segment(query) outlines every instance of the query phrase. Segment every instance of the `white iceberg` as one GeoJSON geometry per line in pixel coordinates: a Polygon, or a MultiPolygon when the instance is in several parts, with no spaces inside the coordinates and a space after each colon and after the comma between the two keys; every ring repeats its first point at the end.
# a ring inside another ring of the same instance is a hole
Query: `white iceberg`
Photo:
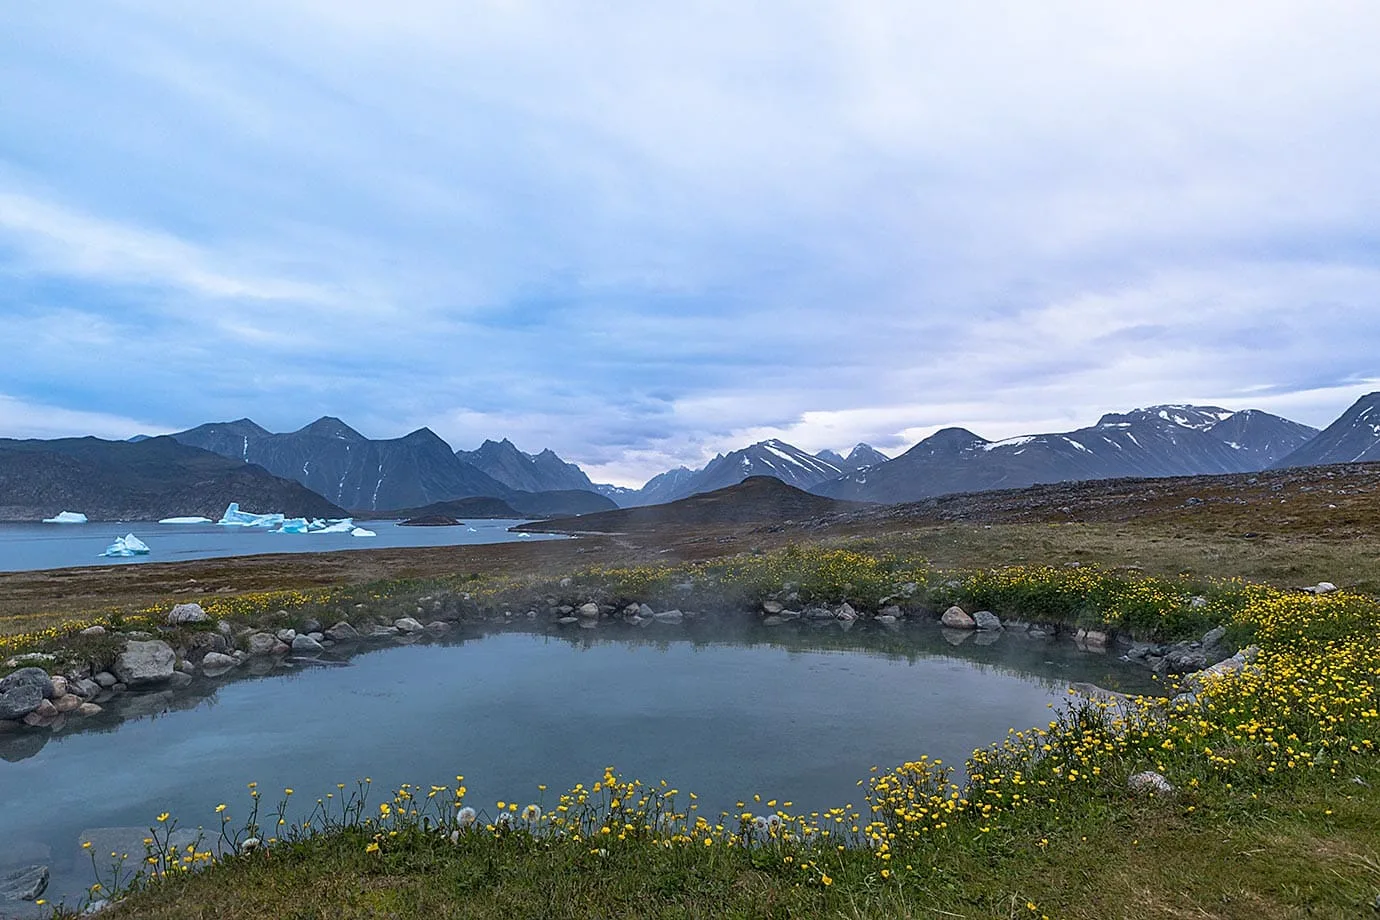
{"type": "Polygon", "coordinates": [[[63,511],[53,517],[43,520],[43,523],[66,524],[83,524],[88,523],[87,516],[83,513],[63,511]]]}
{"type": "Polygon", "coordinates": [[[325,534],[330,533],[353,533],[355,529],[352,518],[346,518],[322,523],[321,529],[313,529],[312,532],[325,534]]]}
{"type": "Polygon", "coordinates": [[[119,537],[99,555],[106,557],[129,557],[148,554],[152,551],[145,543],[132,533],[130,533],[123,537],[119,537]]]}
{"type": "Polygon", "coordinates": [[[217,524],[229,526],[262,527],[267,528],[278,527],[284,523],[285,517],[282,513],[257,514],[241,511],[237,502],[231,502],[217,524]]]}
{"type": "Polygon", "coordinates": [[[274,533],[295,534],[308,533],[310,525],[305,518],[293,518],[282,520],[274,533]]]}
{"type": "Polygon", "coordinates": [[[158,524],[168,524],[172,525],[185,524],[209,524],[213,522],[208,518],[197,516],[186,516],[184,517],[172,517],[158,520],[158,524]]]}
{"type": "Polygon", "coordinates": [[[375,537],[378,535],[375,532],[361,527],[355,527],[350,532],[353,537],[375,537]]]}

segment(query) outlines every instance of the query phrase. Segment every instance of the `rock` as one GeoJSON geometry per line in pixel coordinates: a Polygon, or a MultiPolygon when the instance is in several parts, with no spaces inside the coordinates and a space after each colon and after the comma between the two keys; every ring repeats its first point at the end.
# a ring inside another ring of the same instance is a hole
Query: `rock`
{"type": "Polygon", "coordinates": [[[265,656],[273,653],[279,642],[275,635],[265,632],[251,633],[247,640],[247,651],[252,656],[265,656]]]}
{"type": "Polygon", "coordinates": [[[1002,630],[1004,627],[999,617],[990,611],[983,610],[975,612],[972,616],[975,625],[978,630],[991,631],[1002,630]]]}
{"type": "Polygon", "coordinates": [[[306,653],[318,653],[324,651],[323,646],[316,640],[307,635],[299,635],[295,636],[291,643],[291,649],[293,652],[306,653]]]}
{"type": "Polygon", "coordinates": [[[174,651],[167,643],[160,640],[139,641],[131,640],[126,643],[124,651],[118,656],[114,666],[115,676],[123,683],[130,687],[144,686],[165,682],[173,675],[176,658],[174,651]]]}
{"type": "Polygon", "coordinates": [[[49,698],[54,699],[65,695],[70,692],[67,678],[59,675],[55,675],[50,678],[52,683],[52,691],[49,695],[49,698]]]}
{"type": "Polygon", "coordinates": [[[218,632],[197,632],[188,643],[186,657],[194,662],[199,660],[209,652],[216,652],[223,653],[228,651],[229,645],[225,637],[218,632]]]}
{"type": "Polygon", "coordinates": [[[322,631],[322,625],[319,620],[313,618],[309,618],[301,625],[301,632],[309,634],[322,631]]]}
{"type": "Polygon", "coordinates": [[[282,642],[290,645],[296,636],[296,630],[289,628],[283,628],[276,631],[275,635],[278,640],[282,642]]]}
{"type": "Polygon", "coordinates": [[[448,632],[451,628],[450,624],[443,621],[434,621],[429,623],[425,627],[426,631],[434,634],[438,634],[448,632]]]}
{"type": "Polygon", "coordinates": [[[762,609],[767,615],[775,615],[780,613],[784,610],[784,606],[781,602],[774,600],[768,600],[763,602],[762,609]]]}
{"type": "Polygon", "coordinates": [[[802,616],[808,620],[831,620],[835,619],[835,615],[833,611],[823,607],[808,607],[803,611],[802,616]]]}
{"type": "Polygon", "coordinates": [[[105,627],[100,625],[94,625],[79,631],[78,635],[90,637],[106,635],[107,631],[105,627]]]}
{"type": "Polygon", "coordinates": [[[108,689],[114,686],[118,681],[117,677],[106,671],[102,671],[95,674],[92,678],[101,688],[108,689]]]}
{"type": "Polygon", "coordinates": [[[198,603],[184,603],[175,605],[168,615],[166,621],[168,625],[179,625],[208,622],[211,618],[198,603]]]}
{"type": "Polygon", "coordinates": [[[642,618],[647,619],[651,619],[654,615],[653,609],[648,605],[644,603],[639,603],[637,610],[637,615],[642,618]]]}
{"type": "Polygon", "coordinates": [[[889,616],[895,619],[899,619],[902,615],[902,611],[900,607],[894,604],[883,606],[879,613],[879,616],[889,616]]]}
{"type": "Polygon", "coordinates": [[[883,624],[893,624],[897,622],[897,618],[894,614],[881,613],[875,619],[876,621],[883,624]]]}
{"type": "Polygon", "coordinates": [[[325,635],[331,639],[338,642],[343,641],[357,641],[360,637],[359,633],[349,622],[341,621],[332,626],[325,631],[325,635]]]}
{"type": "Polygon", "coordinates": [[[557,623],[561,625],[571,625],[579,622],[579,618],[572,616],[565,616],[557,619],[557,623]]]}
{"type": "Polygon", "coordinates": [[[383,639],[392,638],[400,635],[400,630],[395,627],[390,626],[376,625],[369,634],[369,638],[374,639],[383,639]]]}
{"type": "Polygon", "coordinates": [[[19,720],[31,713],[52,694],[53,684],[47,672],[40,668],[31,668],[20,669],[0,680],[0,719],[19,720]]]}
{"type": "Polygon", "coordinates": [[[210,652],[205,655],[201,663],[202,670],[209,675],[221,674],[238,667],[239,661],[233,657],[219,652],[210,652]]]}
{"type": "Polygon", "coordinates": [[[29,866],[0,872],[0,902],[31,901],[38,899],[47,888],[49,873],[47,866],[29,866]]]}
{"type": "Polygon", "coordinates": [[[563,589],[568,589],[573,585],[573,581],[570,577],[565,577],[559,580],[559,587],[563,589]]]}
{"type": "Polygon", "coordinates": [[[1168,795],[1174,792],[1174,788],[1163,775],[1153,771],[1145,771],[1129,777],[1128,787],[1133,793],[1155,795],[1168,795]]]}
{"type": "Polygon", "coordinates": [[[1218,626],[1205,633],[1201,641],[1201,648],[1205,653],[1220,647],[1226,635],[1226,627],[1222,626],[1218,626]]]}
{"type": "Polygon", "coordinates": [[[423,632],[425,628],[417,619],[410,617],[404,617],[398,619],[393,622],[393,626],[401,632],[410,634],[423,632]]]}
{"type": "Polygon", "coordinates": [[[82,698],[74,694],[64,694],[63,696],[55,697],[52,703],[59,713],[65,713],[73,711],[79,708],[83,702],[82,698]]]}
{"type": "Polygon", "coordinates": [[[1106,632],[1101,630],[1094,630],[1080,629],[1075,634],[1075,641],[1084,645],[1095,648],[1106,648],[1110,642],[1110,638],[1106,632]]]}
{"type": "Polygon", "coordinates": [[[955,605],[947,609],[941,617],[941,625],[947,628],[958,630],[972,630],[976,628],[976,623],[973,617],[968,614],[961,608],[955,605]]]}
{"type": "Polygon", "coordinates": [[[91,699],[98,695],[102,689],[99,683],[90,678],[84,678],[70,684],[69,689],[80,696],[85,699],[91,699]]]}
{"type": "Polygon", "coordinates": [[[845,602],[836,610],[835,615],[838,620],[851,621],[857,619],[857,614],[854,608],[849,604],[845,602]]]}
{"type": "Polygon", "coordinates": [[[103,707],[95,703],[89,702],[84,702],[75,710],[76,714],[83,717],[88,717],[96,715],[103,711],[103,707]]]}
{"type": "Polygon", "coordinates": [[[591,602],[581,605],[576,611],[578,616],[588,618],[597,618],[600,613],[598,605],[591,602]]]}
{"type": "Polygon", "coordinates": [[[672,609],[672,610],[654,613],[653,617],[656,622],[671,624],[683,622],[684,614],[678,609],[672,609]]]}

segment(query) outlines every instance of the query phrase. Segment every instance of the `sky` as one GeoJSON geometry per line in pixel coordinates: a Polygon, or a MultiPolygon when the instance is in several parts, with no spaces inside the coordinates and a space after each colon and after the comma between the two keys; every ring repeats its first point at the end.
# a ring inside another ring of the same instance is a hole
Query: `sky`
{"type": "Polygon", "coordinates": [[[157,434],[247,416],[272,430],[290,430],[335,414],[369,437],[397,437],[425,424],[461,450],[505,436],[530,453],[549,446],[599,480],[628,485],[770,436],[816,451],[866,441],[894,455],[941,427],[960,424],[990,439],[1084,426],[1104,412],[1169,402],[1266,409],[1321,428],[1380,382],[1380,54],[1380,5],[1368,0],[942,2],[525,2],[521,0],[241,0],[234,2],[0,3],[0,437],[157,434]]]}

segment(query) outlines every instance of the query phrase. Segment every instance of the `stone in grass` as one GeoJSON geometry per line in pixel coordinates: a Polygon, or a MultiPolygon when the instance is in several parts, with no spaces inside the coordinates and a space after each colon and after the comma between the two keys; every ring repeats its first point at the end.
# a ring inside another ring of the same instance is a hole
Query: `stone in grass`
{"type": "Polygon", "coordinates": [[[1130,777],[1128,781],[1128,787],[1132,793],[1154,795],[1171,795],[1175,790],[1173,786],[1161,773],[1151,771],[1144,771],[1130,777]]]}
{"type": "Polygon", "coordinates": [[[941,617],[942,626],[952,629],[971,630],[976,628],[976,623],[973,617],[961,608],[955,605],[947,609],[941,617]]]}
{"type": "Polygon", "coordinates": [[[50,872],[46,866],[29,866],[23,868],[8,870],[0,872],[0,903],[8,901],[33,901],[39,898],[47,887],[50,872]]]}
{"type": "Polygon", "coordinates": [[[179,625],[208,622],[211,618],[198,603],[183,603],[175,605],[168,615],[167,620],[168,625],[179,625]]]}

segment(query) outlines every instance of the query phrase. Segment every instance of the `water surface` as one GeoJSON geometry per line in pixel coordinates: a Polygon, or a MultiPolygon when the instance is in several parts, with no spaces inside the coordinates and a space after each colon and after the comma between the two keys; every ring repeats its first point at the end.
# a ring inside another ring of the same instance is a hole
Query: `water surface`
{"type": "Polygon", "coordinates": [[[465,774],[472,805],[492,810],[496,800],[536,801],[538,783],[549,785],[548,799],[577,782],[592,784],[608,764],[645,781],[665,780],[697,794],[710,816],[753,793],[793,801],[798,811],[862,802],[856,783],[870,771],[928,754],[960,766],[973,749],[1001,739],[1011,727],[1043,726],[1073,680],[1147,690],[1144,674],[1107,657],[1010,635],[982,647],[973,636],[953,648],[931,624],[837,629],[741,627],[725,637],[726,623],[686,627],[575,629],[551,635],[511,632],[454,636],[444,642],[367,651],[338,667],[299,667],[261,677],[201,682],[171,707],[162,697],[130,695],[127,705],[156,713],[122,722],[112,706],[106,731],[79,730],[0,742],[0,867],[21,851],[43,854],[53,870],[52,894],[72,896],[90,882],[88,862],[79,847],[85,828],[149,824],[157,813],[170,809],[187,826],[218,826],[214,806],[225,801],[238,819],[247,809],[246,783],[257,781],[270,801],[286,786],[305,802],[368,775],[381,795],[402,782],[447,784],[465,774]]]}
{"type": "Polygon", "coordinates": [[[0,523],[0,571],[38,570],[93,565],[123,565],[153,562],[170,562],[275,553],[329,552],[358,549],[482,544],[544,539],[566,539],[560,536],[510,533],[509,528],[524,521],[508,520],[475,520],[456,527],[402,526],[394,521],[358,521],[359,525],[377,533],[376,538],[354,537],[349,534],[279,534],[260,528],[183,524],[165,525],[149,522],[103,522],[80,525],[26,523],[0,523]],[[150,555],[116,558],[99,556],[116,538],[132,532],[151,547],[150,555]]]}

